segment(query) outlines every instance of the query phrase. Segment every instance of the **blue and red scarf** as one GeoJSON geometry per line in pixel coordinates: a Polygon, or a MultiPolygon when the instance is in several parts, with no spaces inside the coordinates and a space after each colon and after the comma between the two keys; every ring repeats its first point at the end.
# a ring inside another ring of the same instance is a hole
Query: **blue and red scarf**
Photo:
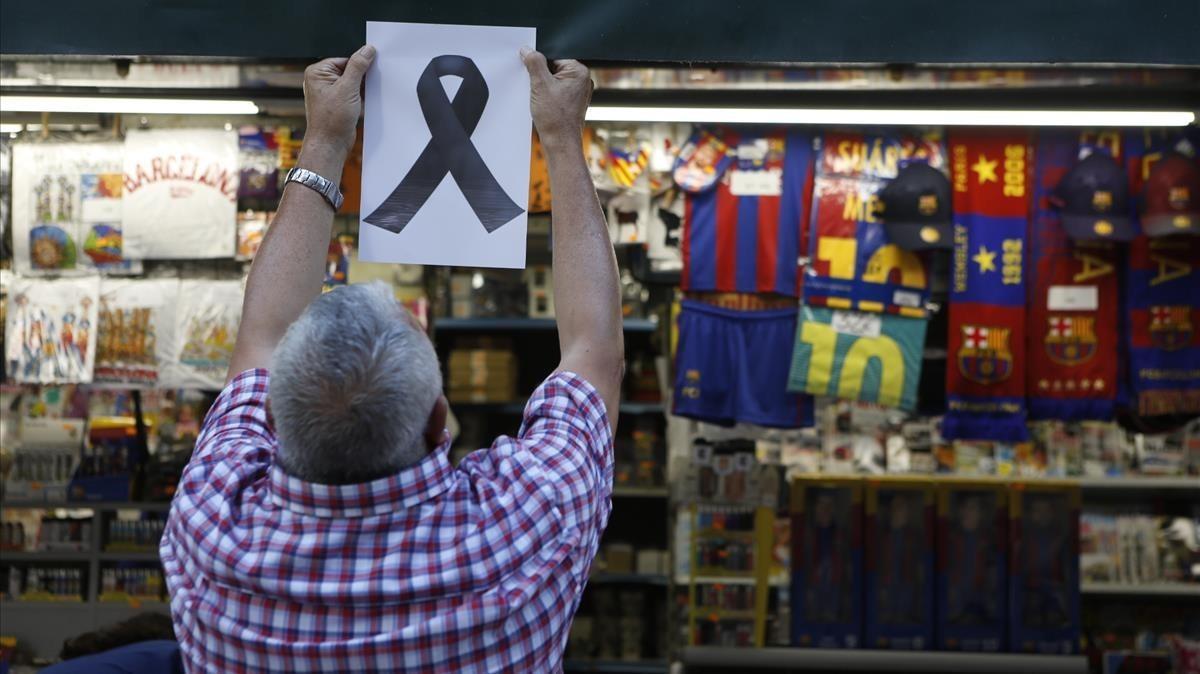
{"type": "MultiPolygon", "coordinates": [[[[1026,388],[1031,419],[1113,419],[1119,383],[1119,363],[1120,249],[1112,242],[1073,242],[1062,229],[1060,213],[1049,201],[1062,177],[1077,162],[1081,138],[1076,132],[1059,131],[1039,133],[1035,152],[1033,226],[1028,243],[1031,252],[1029,305],[1027,316],[1028,339],[1026,388]]],[[[1112,153],[1113,148],[1092,147],[1093,151],[1112,153]]]]}
{"type": "Polygon", "coordinates": [[[1019,442],[1027,438],[1025,398],[1025,267],[1028,250],[1026,244],[1032,181],[1032,156],[1028,134],[1017,132],[964,132],[949,138],[955,219],[949,318],[947,381],[947,411],[941,431],[946,439],[974,439],[1019,442]]]}
{"type": "MultiPolygon", "coordinates": [[[[1129,352],[1129,382],[1133,408],[1142,416],[1177,414],[1200,414],[1200,237],[1186,235],[1152,239],[1140,234],[1129,246],[1125,305],[1129,352]]],[[[1126,134],[1124,159],[1131,179],[1131,195],[1140,195],[1144,182],[1156,163],[1183,138],[1180,134],[1147,130],[1126,134]]],[[[1200,152],[1200,139],[1194,131],[1188,131],[1191,146],[1200,152]]]]}

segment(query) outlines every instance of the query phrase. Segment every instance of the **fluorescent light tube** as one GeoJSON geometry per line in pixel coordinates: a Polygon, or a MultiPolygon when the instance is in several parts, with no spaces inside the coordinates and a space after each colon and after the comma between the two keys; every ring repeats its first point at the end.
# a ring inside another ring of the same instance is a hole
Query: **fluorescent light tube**
{"type": "Polygon", "coordinates": [[[228,115],[253,115],[259,113],[258,105],[249,100],[197,99],[119,97],[39,96],[0,96],[0,111],[7,112],[95,113],[157,114],[180,114],[201,115],[205,114],[228,115]]]}
{"type": "Polygon", "coordinates": [[[586,120],[600,122],[672,122],[750,124],[818,124],[823,125],[1012,126],[1123,127],[1179,127],[1193,123],[1197,119],[1193,111],[1082,110],[998,110],[888,109],[756,108],[707,107],[612,106],[595,105],[588,108],[586,120]]]}
{"type": "Polygon", "coordinates": [[[0,123],[0,134],[17,133],[21,131],[23,127],[23,124],[11,123],[0,123]]]}

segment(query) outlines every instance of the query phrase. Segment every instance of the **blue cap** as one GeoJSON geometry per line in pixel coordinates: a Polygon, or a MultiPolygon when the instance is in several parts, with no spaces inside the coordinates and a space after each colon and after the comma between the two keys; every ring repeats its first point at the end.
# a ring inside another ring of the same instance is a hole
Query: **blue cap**
{"type": "Polygon", "coordinates": [[[1129,192],[1127,177],[1118,164],[1109,155],[1099,152],[1095,152],[1076,163],[1058,184],[1053,201],[1060,208],[1063,228],[1071,238],[1079,240],[1131,241],[1138,232],[1130,219],[1129,192]]]}

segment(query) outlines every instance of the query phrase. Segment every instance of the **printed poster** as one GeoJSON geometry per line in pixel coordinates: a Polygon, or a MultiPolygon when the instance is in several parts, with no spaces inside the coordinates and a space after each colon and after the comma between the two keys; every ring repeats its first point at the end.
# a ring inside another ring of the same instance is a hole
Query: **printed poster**
{"type": "Polygon", "coordinates": [[[14,265],[17,272],[23,274],[80,275],[99,271],[112,274],[134,274],[142,272],[141,261],[130,259],[123,240],[123,145],[119,143],[73,143],[18,143],[13,146],[14,175],[12,180],[14,265]]]}
{"type": "Polygon", "coordinates": [[[370,22],[366,24],[367,41],[379,50],[365,80],[364,144],[358,254],[362,261],[507,268],[524,268],[530,178],[531,124],[529,75],[519,56],[519,49],[536,45],[534,28],[370,22]]]}
{"type": "Polygon", "coordinates": [[[239,186],[238,137],[237,132],[212,129],[165,129],[161,130],[131,130],[126,134],[124,172],[124,217],[127,254],[131,257],[151,259],[189,259],[233,257],[235,253],[237,200],[239,186]]]}
{"type": "Polygon", "coordinates": [[[52,280],[15,276],[9,289],[6,329],[6,371],[12,378],[21,383],[49,384],[58,383],[91,383],[93,376],[93,367],[96,349],[95,336],[100,279],[94,275],[80,278],[52,280]]]}
{"type": "Polygon", "coordinates": [[[179,281],[175,279],[106,280],[101,285],[98,316],[98,341],[96,350],[94,383],[154,387],[162,380],[164,370],[173,355],[176,305],[179,300],[179,281]]]}
{"type": "Polygon", "coordinates": [[[170,368],[169,387],[219,390],[223,388],[236,340],[242,305],[243,289],[240,281],[185,280],[180,283],[175,326],[176,330],[170,368]]]}

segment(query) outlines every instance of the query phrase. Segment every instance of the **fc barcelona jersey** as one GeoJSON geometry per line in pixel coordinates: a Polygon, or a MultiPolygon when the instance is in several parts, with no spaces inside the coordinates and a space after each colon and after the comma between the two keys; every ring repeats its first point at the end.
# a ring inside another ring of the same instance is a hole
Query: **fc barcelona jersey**
{"type": "Polygon", "coordinates": [[[712,189],[699,194],[687,194],[682,242],[683,260],[682,288],[687,291],[757,293],[775,293],[794,297],[799,295],[800,279],[797,266],[801,250],[804,214],[808,212],[811,189],[813,156],[811,134],[798,130],[779,130],[756,134],[749,129],[723,132],[722,139],[738,159],[712,189]]]}

